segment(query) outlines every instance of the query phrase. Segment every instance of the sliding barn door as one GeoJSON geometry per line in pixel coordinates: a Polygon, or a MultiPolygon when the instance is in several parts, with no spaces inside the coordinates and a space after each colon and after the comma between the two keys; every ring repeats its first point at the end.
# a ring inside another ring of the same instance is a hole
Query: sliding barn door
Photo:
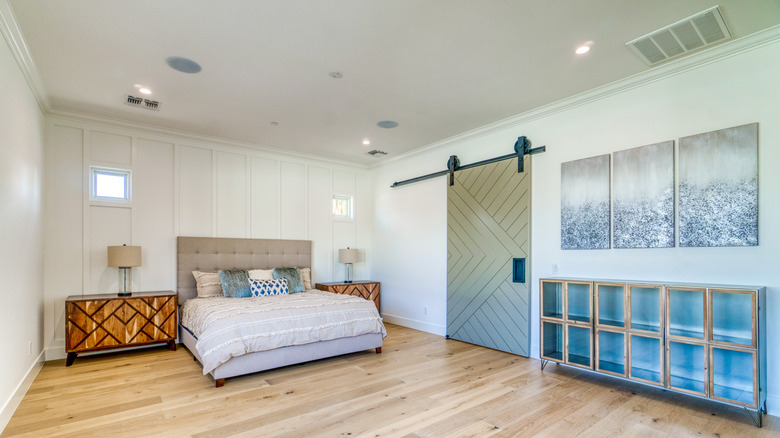
{"type": "Polygon", "coordinates": [[[456,172],[455,185],[448,188],[448,261],[447,334],[450,338],[528,357],[530,346],[530,295],[528,286],[530,247],[530,160],[524,161],[525,173],[517,173],[517,158],[456,172]],[[522,274],[526,283],[518,282],[522,274]]]}

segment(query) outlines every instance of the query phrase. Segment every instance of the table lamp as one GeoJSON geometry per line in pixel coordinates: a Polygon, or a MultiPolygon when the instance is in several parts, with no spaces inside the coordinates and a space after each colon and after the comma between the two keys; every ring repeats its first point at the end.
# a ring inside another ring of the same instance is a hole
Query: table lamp
{"type": "Polygon", "coordinates": [[[107,246],[108,264],[109,267],[115,267],[119,268],[119,296],[130,296],[131,292],[130,281],[131,281],[130,270],[132,267],[141,266],[141,246],[131,246],[124,245],[120,246],[107,246]]]}
{"type": "Polygon", "coordinates": [[[345,274],[346,278],[345,283],[352,283],[352,264],[358,261],[358,249],[350,249],[349,247],[346,249],[339,249],[339,262],[345,264],[345,274]]]}

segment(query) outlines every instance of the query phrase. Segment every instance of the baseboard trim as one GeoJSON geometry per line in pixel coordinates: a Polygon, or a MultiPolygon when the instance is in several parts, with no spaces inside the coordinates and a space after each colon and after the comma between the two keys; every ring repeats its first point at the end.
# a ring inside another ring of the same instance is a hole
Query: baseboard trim
{"type": "Polygon", "coordinates": [[[427,322],[415,320],[398,316],[385,313],[382,313],[382,317],[384,321],[390,323],[414,329],[442,336],[446,336],[446,327],[441,325],[433,324],[427,322]]]}
{"type": "Polygon", "coordinates": [[[67,355],[65,345],[50,347],[45,350],[45,360],[48,361],[61,359],[65,359],[67,355]]]}
{"type": "Polygon", "coordinates": [[[767,413],[773,416],[780,417],[780,397],[772,396],[767,396],[766,401],[767,413]]]}
{"type": "Polygon", "coordinates": [[[3,432],[9,421],[44,364],[44,352],[42,351],[38,356],[28,371],[25,377],[17,386],[12,395],[5,403],[0,410],[0,434],[3,432]]]}

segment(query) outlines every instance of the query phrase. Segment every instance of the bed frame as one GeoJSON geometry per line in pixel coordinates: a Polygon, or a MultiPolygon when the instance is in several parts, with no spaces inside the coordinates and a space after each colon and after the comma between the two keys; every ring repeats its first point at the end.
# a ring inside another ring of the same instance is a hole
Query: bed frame
{"type": "MultiPolygon", "coordinates": [[[[221,269],[268,269],[284,267],[311,267],[311,254],[312,242],[306,240],[252,239],[193,237],[178,236],[177,241],[177,288],[179,304],[183,304],[186,300],[197,296],[196,284],[191,271],[215,272],[221,269]]],[[[290,346],[267,351],[252,353],[233,358],[219,366],[210,373],[214,379],[217,387],[223,386],[226,378],[253,373],[266,370],[375,348],[377,353],[381,353],[383,337],[380,333],[356,336],[295,346],[290,346]]],[[[179,335],[181,341],[193,355],[195,360],[202,362],[195,347],[196,339],[188,330],[181,328],[179,335]]]]}

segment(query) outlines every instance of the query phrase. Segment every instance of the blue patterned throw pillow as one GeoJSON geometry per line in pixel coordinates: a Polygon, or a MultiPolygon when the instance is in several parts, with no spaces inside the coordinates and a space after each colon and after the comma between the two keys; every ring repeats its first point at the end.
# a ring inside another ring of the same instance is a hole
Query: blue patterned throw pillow
{"type": "Polygon", "coordinates": [[[303,284],[302,277],[299,268],[295,267],[296,268],[276,268],[272,271],[275,279],[285,279],[289,282],[288,286],[290,293],[304,292],[305,288],[303,284]]]}
{"type": "Polygon", "coordinates": [[[288,294],[289,292],[286,279],[264,280],[258,280],[249,278],[249,282],[251,293],[253,297],[288,294]]]}
{"type": "Polygon", "coordinates": [[[220,270],[218,275],[222,286],[224,296],[238,298],[251,296],[251,294],[248,281],[249,277],[247,270],[220,270]]]}

